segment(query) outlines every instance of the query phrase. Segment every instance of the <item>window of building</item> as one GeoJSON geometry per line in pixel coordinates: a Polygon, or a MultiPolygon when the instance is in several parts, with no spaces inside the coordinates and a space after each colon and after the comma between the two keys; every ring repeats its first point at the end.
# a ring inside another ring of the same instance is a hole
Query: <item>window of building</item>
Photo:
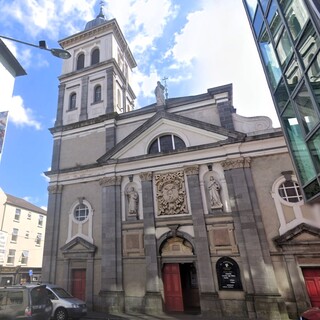
{"type": "Polygon", "coordinates": [[[273,48],[268,34],[265,25],[264,25],[262,30],[261,35],[259,38],[259,45],[262,55],[264,63],[267,73],[269,81],[271,85],[274,89],[276,88],[281,78],[281,71],[273,48]]]}
{"type": "Polygon", "coordinates": [[[285,109],[284,113],[281,117],[283,122],[283,129],[287,132],[288,142],[292,151],[292,155],[295,161],[297,167],[297,171],[300,173],[300,177],[302,181],[302,185],[311,180],[316,174],[307,146],[303,138],[301,127],[300,127],[296,116],[291,103],[289,103],[285,109]]]}
{"type": "Polygon", "coordinates": [[[292,45],[287,31],[285,30],[284,30],[281,35],[279,42],[276,49],[280,62],[281,66],[283,66],[287,63],[291,56],[293,51],[293,45],[292,45]]]}
{"type": "Polygon", "coordinates": [[[257,38],[259,37],[262,27],[263,21],[263,15],[261,10],[258,6],[257,11],[254,20],[253,26],[254,30],[255,33],[257,38]]]}
{"type": "Polygon", "coordinates": [[[101,101],[101,87],[102,86],[99,85],[95,86],[94,91],[94,102],[96,103],[101,101]]]}
{"type": "Polygon", "coordinates": [[[28,263],[29,251],[25,250],[22,251],[21,260],[21,264],[27,265],[26,264],[28,263]]]}
{"type": "Polygon", "coordinates": [[[84,61],[85,57],[83,53],[79,55],[77,59],[77,70],[80,70],[84,68],[84,61]]]}
{"type": "Polygon", "coordinates": [[[251,18],[252,21],[253,19],[258,5],[257,0],[245,0],[247,7],[248,10],[251,18]]]}
{"type": "Polygon", "coordinates": [[[25,236],[26,239],[30,238],[29,237],[30,232],[28,231],[26,231],[25,236]]]}
{"type": "Polygon", "coordinates": [[[291,180],[286,180],[280,185],[278,191],[281,198],[286,201],[289,202],[293,203],[298,202],[302,200],[302,196],[299,185],[295,182],[291,180]]]}
{"type": "Polygon", "coordinates": [[[71,93],[73,94],[70,94],[69,106],[69,110],[73,110],[76,109],[76,93],[71,93]]]}
{"type": "Polygon", "coordinates": [[[282,9],[285,13],[285,17],[287,21],[290,32],[294,40],[296,40],[306,23],[308,19],[308,14],[305,6],[303,2],[303,0],[280,0],[280,5],[282,9]]]}
{"type": "Polygon", "coordinates": [[[14,220],[16,221],[20,221],[21,211],[21,209],[16,208],[15,213],[14,220]]]}
{"type": "Polygon", "coordinates": [[[283,80],[282,80],[279,85],[277,89],[274,94],[277,105],[280,113],[282,112],[287,103],[289,99],[289,97],[287,89],[285,84],[283,80]]]}
{"type": "Polygon", "coordinates": [[[7,258],[7,263],[10,264],[14,264],[15,256],[15,252],[17,251],[13,249],[9,249],[9,252],[7,258]]]}
{"type": "Polygon", "coordinates": [[[121,109],[121,93],[119,89],[117,89],[117,106],[120,111],[121,111],[122,107],[121,109]]]}
{"type": "Polygon", "coordinates": [[[294,99],[301,117],[302,122],[306,132],[307,133],[312,130],[319,120],[316,110],[315,110],[311,99],[311,95],[307,89],[308,88],[304,85],[303,85],[294,99]]]}
{"type": "Polygon", "coordinates": [[[180,138],[174,135],[162,135],[164,136],[157,137],[151,144],[149,148],[149,154],[153,154],[161,152],[167,152],[175,150],[178,150],[186,147],[184,141],[180,138]]]}
{"type": "Polygon", "coordinates": [[[285,77],[287,81],[288,87],[291,92],[294,90],[297,84],[301,78],[302,77],[302,73],[297,61],[296,57],[294,57],[290,63],[285,73],[285,77]]]}
{"type": "Polygon", "coordinates": [[[31,212],[28,212],[27,217],[28,220],[31,220],[32,215],[31,212]]]}
{"type": "Polygon", "coordinates": [[[99,49],[95,49],[92,51],[91,58],[91,65],[93,65],[99,63],[100,59],[100,53],[99,49]]]}
{"type": "Polygon", "coordinates": [[[39,215],[38,222],[38,227],[42,227],[43,226],[43,222],[44,218],[43,215],[39,215]]]}
{"type": "Polygon", "coordinates": [[[315,165],[317,169],[317,172],[320,172],[320,131],[319,131],[315,133],[309,141],[308,144],[309,149],[315,165]]]}
{"type": "Polygon", "coordinates": [[[276,0],[273,0],[270,7],[267,19],[268,21],[270,30],[275,43],[277,43],[283,27],[283,25],[279,12],[278,3],[277,5],[276,0]]]}
{"type": "Polygon", "coordinates": [[[19,230],[15,228],[13,228],[11,239],[11,242],[15,242],[16,244],[18,237],[18,232],[19,230]]]}
{"type": "Polygon", "coordinates": [[[88,207],[84,204],[83,203],[76,206],[74,212],[74,216],[76,220],[81,222],[87,219],[88,215],[89,215],[89,211],[88,207]]]}
{"type": "Polygon", "coordinates": [[[36,239],[36,245],[40,246],[41,244],[42,234],[40,233],[38,233],[36,239]]]}

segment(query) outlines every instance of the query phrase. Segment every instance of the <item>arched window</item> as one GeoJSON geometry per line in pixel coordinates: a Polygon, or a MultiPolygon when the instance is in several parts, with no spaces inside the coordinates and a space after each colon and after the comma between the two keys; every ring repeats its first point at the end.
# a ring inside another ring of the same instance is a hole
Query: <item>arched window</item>
{"type": "Polygon", "coordinates": [[[69,110],[77,109],[76,108],[76,93],[72,93],[70,96],[69,105],[69,110]]]}
{"type": "Polygon", "coordinates": [[[84,59],[85,57],[83,53],[79,55],[77,59],[77,68],[75,69],[79,70],[84,68],[84,59]]]}
{"type": "Polygon", "coordinates": [[[180,138],[176,136],[171,134],[172,135],[165,135],[157,137],[151,144],[149,148],[149,154],[153,154],[161,152],[168,152],[170,151],[182,149],[186,147],[184,141],[180,138]]]}
{"type": "Polygon", "coordinates": [[[102,86],[99,85],[95,86],[94,91],[94,102],[97,103],[95,102],[100,102],[101,100],[101,87],[102,86]]]}
{"type": "Polygon", "coordinates": [[[100,59],[100,54],[99,49],[95,49],[92,51],[91,58],[91,65],[93,65],[99,63],[100,59]]]}

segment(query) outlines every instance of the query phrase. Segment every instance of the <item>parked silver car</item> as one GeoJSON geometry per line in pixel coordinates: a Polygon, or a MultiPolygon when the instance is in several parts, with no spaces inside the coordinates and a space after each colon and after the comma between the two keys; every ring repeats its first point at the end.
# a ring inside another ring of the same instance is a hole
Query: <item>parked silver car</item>
{"type": "Polygon", "coordinates": [[[75,319],[79,319],[87,314],[87,307],[84,301],[74,297],[64,289],[56,285],[46,284],[48,295],[52,302],[53,306],[52,314],[52,318],[56,320],[66,320],[70,318],[75,319]]]}

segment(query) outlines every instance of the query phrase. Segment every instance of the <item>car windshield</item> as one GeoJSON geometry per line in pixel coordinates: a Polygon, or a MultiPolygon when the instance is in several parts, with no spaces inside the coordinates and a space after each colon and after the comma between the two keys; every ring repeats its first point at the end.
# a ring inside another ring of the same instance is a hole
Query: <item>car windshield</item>
{"type": "Polygon", "coordinates": [[[62,288],[51,288],[52,292],[53,290],[55,294],[60,298],[72,298],[74,297],[62,288]]]}

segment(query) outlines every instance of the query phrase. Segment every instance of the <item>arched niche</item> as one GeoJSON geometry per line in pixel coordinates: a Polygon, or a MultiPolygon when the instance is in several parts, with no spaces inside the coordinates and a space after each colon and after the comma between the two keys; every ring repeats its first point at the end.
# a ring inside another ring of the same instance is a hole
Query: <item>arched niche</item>
{"type": "Polygon", "coordinates": [[[192,244],[187,240],[183,238],[176,236],[174,237],[168,238],[162,245],[160,248],[160,253],[161,257],[182,256],[192,256],[194,255],[193,248],[192,244]]]}

